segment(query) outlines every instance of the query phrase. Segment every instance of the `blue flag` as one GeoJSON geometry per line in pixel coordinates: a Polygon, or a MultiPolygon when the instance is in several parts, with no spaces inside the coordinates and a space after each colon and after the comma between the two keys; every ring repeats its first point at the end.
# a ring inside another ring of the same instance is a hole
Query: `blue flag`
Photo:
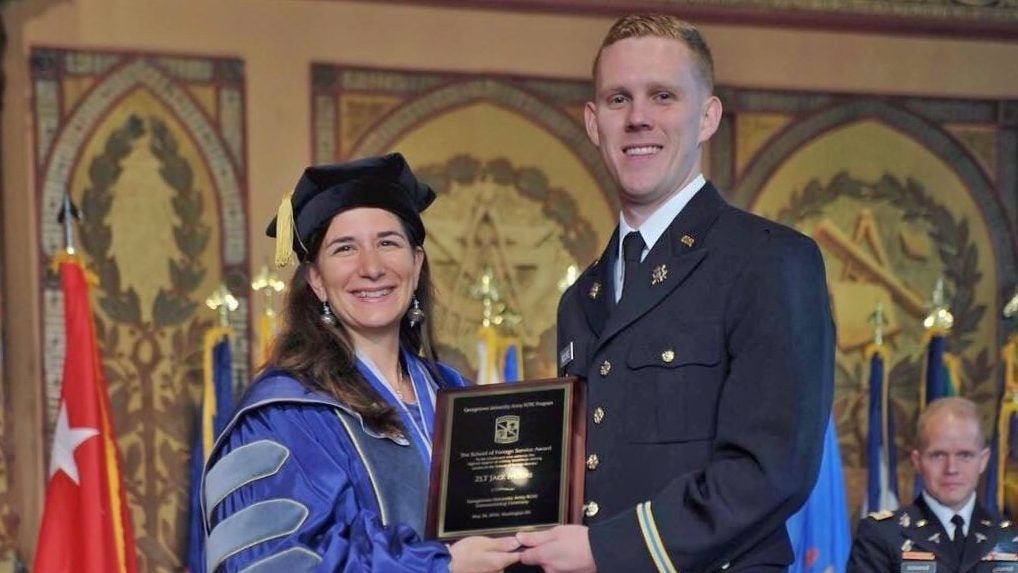
{"type": "Polygon", "coordinates": [[[1018,433],[1018,336],[1013,336],[1002,350],[1004,369],[1003,387],[997,415],[997,421],[991,445],[991,455],[986,472],[986,489],[982,500],[991,512],[1013,519],[1018,515],[1018,470],[1018,463],[1018,440],[1014,440],[1018,433]]]}
{"type": "Polygon", "coordinates": [[[504,354],[505,361],[503,379],[506,382],[513,382],[521,380],[523,376],[523,371],[521,347],[519,340],[512,339],[507,342],[504,354]]]}
{"type": "Polygon", "coordinates": [[[867,443],[867,494],[863,504],[863,514],[873,511],[898,509],[899,504],[896,456],[893,418],[889,403],[886,370],[886,351],[882,346],[872,345],[866,351],[870,359],[869,396],[869,413],[867,443]]]}
{"type": "Polygon", "coordinates": [[[824,447],[820,471],[814,489],[803,507],[789,519],[786,525],[795,555],[795,561],[789,569],[789,573],[840,573],[845,571],[851,544],[851,535],[839,447],[833,420],[829,420],[825,434],[824,447]]]}
{"type": "MultiPolygon", "coordinates": [[[[1001,479],[1002,469],[1002,464],[1006,464],[1007,458],[1007,451],[1001,452],[1001,433],[998,429],[994,432],[990,448],[990,457],[986,471],[985,491],[981,499],[989,512],[994,515],[1002,514],[1003,504],[1001,499],[1002,487],[1001,479]]],[[[998,419],[998,428],[1002,421],[998,419]]]]}
{"type": "Polygon", "coordinates": [[[947,340],[943,334],[935,333],[930,338],[927,351],[926,372],[924,383],[924,401],[922,406],[938,398],[958,395],[957,380],[955,380],[951,369],[948,364],[951,359],[950,355],[946,352],[947,340]]]}
{"type": "MultiPolygon", "coordinates": [[[[923,379],[920,384],[920,412],[932,401],[939,398],[960,395],[960,379],[958,375],[957,358],[947,351],[947,338],[948,330],[935,327],[928,331],[929,338],[923,379]]],[[[922,476],[916,473],[914,491],[917,495],[923,489],[922,476]]]]}
{"type": "Polygon", "coordinates": [[[205,338],[203,398],[197,422],[191,461],[190,524],[187,564],[190,573],[205,573],[204,534],[201,511],[200,494],[203,466],[216,438],[222,431],[234,407],[233,391],[232,358],[228,329],[219,326],[207,332],[205,338]]]}

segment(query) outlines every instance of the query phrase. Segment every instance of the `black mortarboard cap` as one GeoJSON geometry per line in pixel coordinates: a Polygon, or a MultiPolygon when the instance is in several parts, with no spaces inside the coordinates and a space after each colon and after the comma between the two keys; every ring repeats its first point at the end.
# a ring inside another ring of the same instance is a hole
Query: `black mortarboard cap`
{"type": "Polygon", "coordinates": [[[383,156],[369,157],[342,164],[319,165],[306,168],[292,193],[288,193],[283,199],[276,217],[271,221],[266,231],[267,235],[277,239],[276,264],[283,266],[291,262],[293,252],[301,262],[309,258],[310,239],[340,212],[357,207],[373,207],[387,210],[399,216],[409,230],[411,243],[418,245],[423,243],[426,234],[419,214],[435,199],[435,193],[430,187],[418,181],[403,156],[397,152],[383,156]]]}

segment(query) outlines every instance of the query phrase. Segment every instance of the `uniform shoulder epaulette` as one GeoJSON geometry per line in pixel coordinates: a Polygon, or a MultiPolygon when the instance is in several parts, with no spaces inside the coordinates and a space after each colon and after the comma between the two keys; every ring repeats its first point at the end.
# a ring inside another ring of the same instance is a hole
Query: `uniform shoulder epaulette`
{"type": "Polygon", "coordinates": [[[894,512],[890,510],[879,510],[881,511],[869,512],[868,517],[878,521],[881,521],[889,518],[893,516],[894,512]]]}

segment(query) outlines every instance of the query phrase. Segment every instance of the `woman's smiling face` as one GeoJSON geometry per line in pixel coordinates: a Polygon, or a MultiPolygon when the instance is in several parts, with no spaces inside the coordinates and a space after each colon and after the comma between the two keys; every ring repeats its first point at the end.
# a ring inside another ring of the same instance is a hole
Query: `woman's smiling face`
{"type": "Polygon", "coordinates": [[[309,270],[309,283],[319,300],[327,301],[338,318],[351,335],[356,347],[359,339],[387,334],[398,335],[400,322],[409,307],[418,282],[424,256],[423,250],[412,245],[400,217],[385,209],[361,207],[341,212],[332,218],[316,257],[309,270]]]}

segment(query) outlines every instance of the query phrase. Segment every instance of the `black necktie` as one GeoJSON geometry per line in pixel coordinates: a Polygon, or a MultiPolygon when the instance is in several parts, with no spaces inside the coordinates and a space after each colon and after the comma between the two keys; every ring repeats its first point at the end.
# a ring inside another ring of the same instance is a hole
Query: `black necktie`
{"type": "Polygon", "coordinates": [[[629,290],[631,285],[633,285],[638,275],[638,269],[641,257],[645,244],[641,234],[637,231],[631,231],[623,238],[623,252],[624,266],[623,287],[622,291],[623,297],[629,290]]]}
{"type": "Polygon", "coordinates": [[[961,516],[956,514],[951,519],[951,523],[955,524],[953,539],[953,544],[956,552],[960,560],[963,553],[965,542],[964,525],[965,519],[961,516]]]}

